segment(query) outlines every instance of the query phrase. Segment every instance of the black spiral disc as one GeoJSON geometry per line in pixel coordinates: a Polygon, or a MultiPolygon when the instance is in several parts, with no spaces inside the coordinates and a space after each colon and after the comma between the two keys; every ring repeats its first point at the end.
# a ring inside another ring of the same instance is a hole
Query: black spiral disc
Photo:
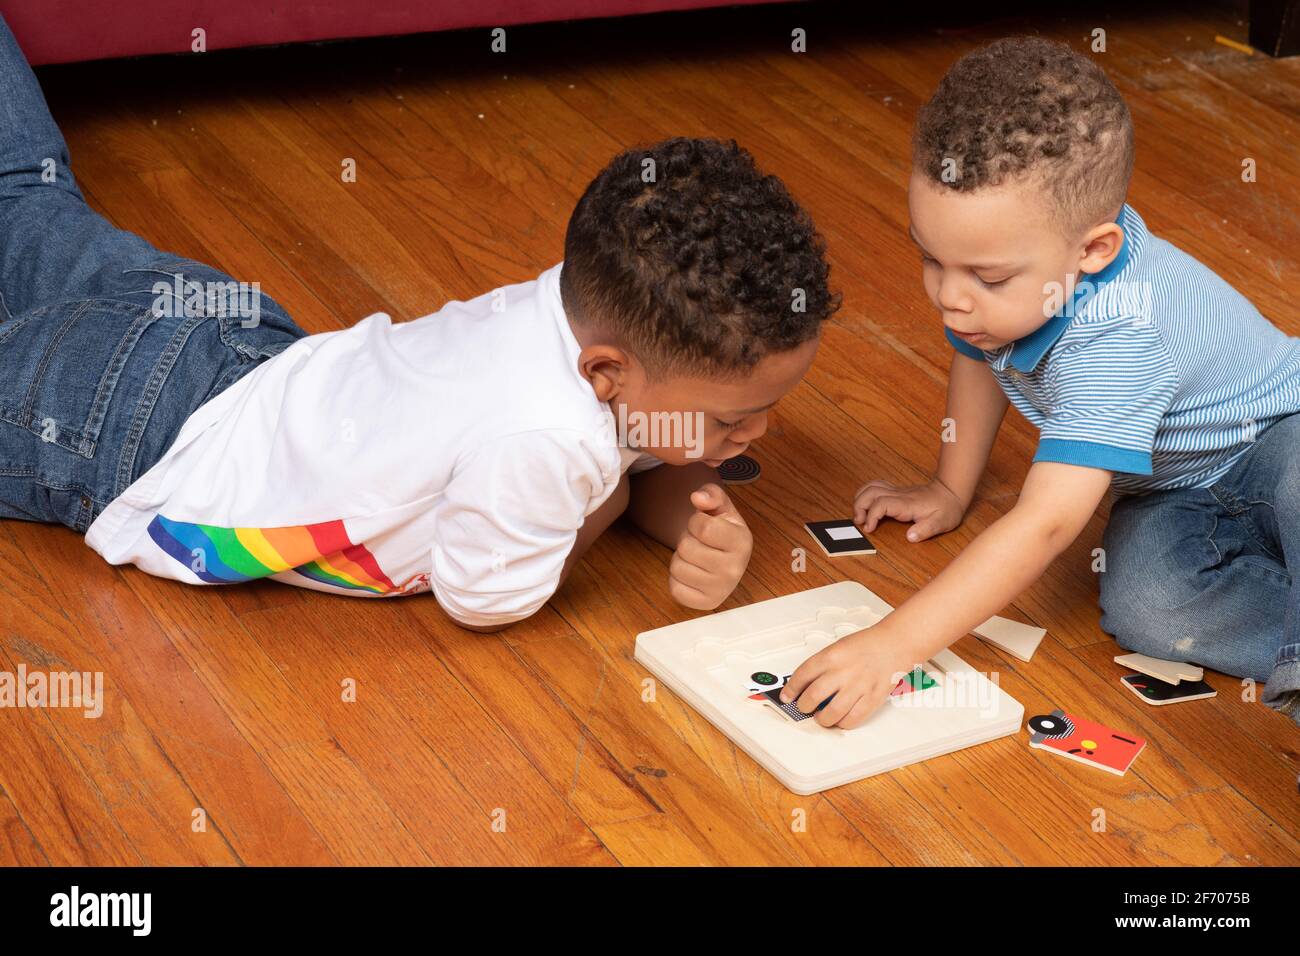
{"type": "Polygon", "coordinates": [[[761,469],[757,461],[747,455],[740,455],[723,461],[717,470],[722,481],[731,484],[746,484],[757,480],[761,473],[761,469]]]}

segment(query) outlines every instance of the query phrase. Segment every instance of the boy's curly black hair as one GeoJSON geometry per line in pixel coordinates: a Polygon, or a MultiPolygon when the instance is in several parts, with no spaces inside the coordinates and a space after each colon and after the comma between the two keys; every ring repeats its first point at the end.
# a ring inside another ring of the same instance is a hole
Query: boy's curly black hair
{"type": "Polygon", "coordinates": [[[743,374],[767,354],[788,350],[816,337],[821,323],[837,309],[840,299],[828,289],[824,244],[806,212],[793,200],[779,178],[759,172],[751,155],[735,143],[710,139],[676,138],[618,154],[594,179],[577,204],[568,224],[561,284],[564,307],[575,323],[611,330],[656,379],[681,374],[743,374]]]}
{"type": "Polygon", "coordinates": [[[930,181],[963,193],[1022,179],[1032,179],[1045,189],[1066,229],[1081,230],[1117,212],[1126,196],[1134,161],[1134,136],[1131,115],[1120,93],[1096,63],[1065,45],[1035,36],[1002,38],[966,54],[947,71],[930,101],[920,109],[914,135],[914,164],[930,181]]]}

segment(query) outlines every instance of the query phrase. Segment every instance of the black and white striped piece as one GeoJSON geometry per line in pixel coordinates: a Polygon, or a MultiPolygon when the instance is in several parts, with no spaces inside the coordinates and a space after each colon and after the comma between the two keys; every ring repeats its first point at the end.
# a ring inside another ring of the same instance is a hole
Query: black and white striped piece
{"type": "Polygon", "coordinates": [[[811,713],[804,713],[797,707],[797,701],[792,701],[784,704],[780,699],[781,689],[777,688],[763,693],[777,708],[794,721],[798,722],[812,717],[826,707],[833,698],[833,694],[825,700],[811,713]]]}
{"type": "Polygon", "coordinates": [[[733,484],[746,484],[754,482],[760,477],[761,469],[757,461],[747,455],[738,455],[723,462],[717,469],[720,478],[724,483],[733,484]]]}

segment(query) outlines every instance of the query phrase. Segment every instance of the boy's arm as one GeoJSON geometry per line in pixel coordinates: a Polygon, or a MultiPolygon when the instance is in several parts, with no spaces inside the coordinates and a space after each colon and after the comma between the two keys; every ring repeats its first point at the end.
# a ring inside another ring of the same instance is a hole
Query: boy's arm
{"type": "MultiPolygon", "coordinates": [[[[617,487],[607,500],[595,511],[586,517],[576,536],[575,541],[563,565],[560,577],[556,586],[556,592],[562,587],[573,568],[595,541],[627,508],[629,497],[629,476],[624,472],[617,487]]],[[[494,633],[511,625],[505,624],[481,626],[456,622],[461,628],[482,633],[494,633]]]]}
{"type": "Polygon", "coordinates": [[[714,610],[731,594],[747,568],[753,545],[752,533],[719,482],[716,470],[698,461],[684,466],[662,465],[634,476],[628,514],[640,530],[675,551],[669,565],[668,587],[670,595],[683,606],[699,610],[714,610]]]}
{"type": "MultiPolygon", "coordinates": [[[[748,561],[750,536],[739,516],[723,520],[729,527],[719,527],[719,519],[711,514],[702,514],[690,497],[704,485],[718,482],[716,470],[698,462],[683,466],[661,465],[633,476],[624,473],[616,490],[596,511],[587,516],[564,563],[556,591],[589,547],[625,510],[639,529],[676,552],[670,572],[670,592],[675,585],[680,591],[673,596],[689,607],[715,607],[731,590],[748,561]],[[692,520],[704,539],[693,539],[690,559],[681,557],[682,542],[689,537],[692,520]]],[[[456,622],[464,629],[486,633],[497,632],[509,624],[477,626],[456,622]]],[[[735,511],[723,494],[724,510],[735,511]]]]}
{"type": "Polygon", "coordinates": [[[875,637],[897,642],[909,662],[923,662],[1014,601],[1082,531],[1106,493],[1113,473],[1105,470],[1053,462],[1037,462],[1031,467],[1016,507],[984,531],[933,580],[872,629],[875,637]]]}
{"type": "Polygon", "coordinates": [[[618,486],[604,503],[584,519],[582,526],[578,530],[574,545],[564,563],[556,590],[563,586],[573,568],[595,541],[627,508],[629,500],[629,475],[625,473],[621,476],[618,486]]]}
{"type": "Polygon", "coordinates": [[[921,664],[1015,599],[1082,530],[1105,493],[1111,477],[1107,470],[1041,461],[1032,466],[1016,507],[973,540],[938,576],[873,627],[846,636],[804,661],[789,679],[781,695],[783,702],[794,702],[821,725],[851,729],[861,724],[882,704],[898,676],[921,664]]]}
{"type": "Polygon", "coordinates": [[[951,530],[960,524],[970,504],[1009,403],[986,363],[956,352],[951,363],[946,414],[953,427],[952,440],[942,441],[935,476],[923,484],[901,487],[884,480],[868,481],[854,496],[853,520],[870,534],[885,517],[913,524],[907,533],[907,540],[917,542],[951,530]]]}
{"type": "Polygon", "coordinates": [[[695,462],[684,466],[660,465],[634,475],[631,480],[631,492],[627,515],[638,529],[670,549],[676,549],[689,520],[697,511],[691,500],[691,493],[709,483],[719,483],[717,470],[700,462],[695,462]]]}
{"type": "Polygon", "coordinates": [[[955,441],[941,443],[936,479],[958,498],[964,512],[970,505],[977,485],[985,469],[992,446],[1008,407],[1009,402],[986,363],[955,351],[951,365],[945,416],[955,423],[955,441]]]}

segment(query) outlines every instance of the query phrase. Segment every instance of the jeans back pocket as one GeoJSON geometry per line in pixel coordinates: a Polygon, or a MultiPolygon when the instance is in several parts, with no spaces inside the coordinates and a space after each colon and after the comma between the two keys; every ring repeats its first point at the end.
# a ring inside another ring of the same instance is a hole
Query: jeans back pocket
{"type": "Polygon", "coordinates": [[[147,290],[154,298],[154,310],[167,315],[197,316],[215,321],[221,341],[243,361],[256,363],[275,355],[306,334],[271,297],[262,292],[260,282],[239,281],[214,266],[166,253],[156,261],[124,271],[123,276],[140,285],[125,294],[138,296],[147,290]]]}
{"type": "Polygon", "coordinates": [[[137,304],[107,299],[92,299],[52,304],[0,323],[0,418],[87,459],[93,456],[110,403],[132,353],[146,331],[158,318],[152,311],[137,304]]]}

